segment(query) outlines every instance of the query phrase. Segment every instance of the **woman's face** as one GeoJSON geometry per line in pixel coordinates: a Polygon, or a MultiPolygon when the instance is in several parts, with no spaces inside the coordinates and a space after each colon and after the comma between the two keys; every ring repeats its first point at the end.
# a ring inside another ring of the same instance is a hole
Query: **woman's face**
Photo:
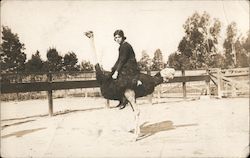
{"type": "Polygon", "coordinates": [[[122,37],[120,35],[116,35],[115,34],[114,39],[118,44],[121,44],[122,42],[122,37]]]}

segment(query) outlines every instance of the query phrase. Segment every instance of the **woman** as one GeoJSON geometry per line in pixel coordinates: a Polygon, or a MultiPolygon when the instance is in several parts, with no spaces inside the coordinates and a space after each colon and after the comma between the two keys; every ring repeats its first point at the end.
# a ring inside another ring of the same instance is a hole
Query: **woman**
{"type": "MultiPolygon", "coordinates": [[[[136,85],[137,87],[139,82],[140,85],[141,83],[142,82],[138,81],[139,70],[135,56],[135,55],[134,51],[132,47],[129,43],[125,41],[126,39],[122,30],[116,30],[114,33],[114,40],[120,45],[119,50],[119,55],[118,59],[115,64],[112,68],[112,78],[117,81],[117,86],[125,92],[126,89],[135,89],[136,85]]],[[[119,105],[121,110],[122,109],[126,106],[127,102],[126,100],[122,99],[118,105],[117,108],[119,105]]]]}

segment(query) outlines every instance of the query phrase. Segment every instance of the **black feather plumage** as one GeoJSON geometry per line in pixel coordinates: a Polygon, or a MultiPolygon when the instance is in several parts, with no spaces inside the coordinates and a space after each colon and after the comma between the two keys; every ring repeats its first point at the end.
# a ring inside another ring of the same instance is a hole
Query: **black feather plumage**
{"type": "MultiPolygon", "coordinates": [[[[124,80],[120,80],[122,81],[112,79],[111,74],[113,73],[106,71],[102,71],[99,64],[97,64],[96,66],[95,64],[96,76],[97,82],[98,82],[100,86],[101,92],[104,98],[112,100],[121,100],[121,99],[123,96],[125,91],[128,87],[120,85],[123,83],[121,82],[127,82],[124,80]]],[[[135,92],[136,98],[145,96],[150,94],[153,93],[155,87],[163,82],[163,78],[160,75],[160,73],[158,73],[154,76],[151,76],[146,74],[140,73],[138,78],[142,83],[142,85],[132,87],[135,92]]]]}

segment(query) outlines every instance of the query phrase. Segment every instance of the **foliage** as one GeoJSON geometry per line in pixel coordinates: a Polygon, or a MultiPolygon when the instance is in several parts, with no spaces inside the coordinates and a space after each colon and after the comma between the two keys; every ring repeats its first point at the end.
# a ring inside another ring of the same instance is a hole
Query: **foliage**
{"type": "Polygon", "coordinates": [[[152,61],[149,56],[145,50],[142,51],[142,56],[138,63],[139,69],[142,71],[149,71],[152,64],[152,61]]]}
{"type": "Polygon", "coordinates": [[[152,62],[151,70],[156,71],[158,71],[164,68],[163,56],[161,50],[159,49],[157,49],[154,54],[154,56],[152,62]]]}
{"type": "MultiPolygon", "coordinates": [[[[248,67],[249,65],[249,54],[245,48],[248,48],[243,46],[245,45],[246,47],[247,45],[243,39],[241,42],[239,38],[238,38],[234,45],[235,45],[234,49],[235,47],[236,61],[236,67],[248,67]]],[[[247,40],[246,41],[247,43],[247,40]]]]}
{"type": "Polygon", "coordinates": [[[227,68],[230,68],[235,67],[236,63],[236,62],[235,58],[236,60],[235,48],[234,50],[236,40],[237,30],[237,26],[235,22],[232,22],[232,23],[228,25],[227,29],[226,38],[223,44],[223,47],[225,51],[225,55],[226,59],[225,62],[227,66],[227,68]]]}
{"type": "Polygon", "coordinates": [[[55,49],[57,48],[49,48],[49,50],[47,52],[47,60],[44,64],[43,70],[48,71],[54,72],[58,72],[62,70],[63,61],[62,60],[62,56],[60,56],[57,50],[55,49]]]}
{"type": "Polygon", "coordinates": [[[242,52],[237,53],[237,65],[235,66],[240,67],[249,67],[249,54],[246,54],[248,53],[244,50],[240,51],[242,52]]]}
{"type": "MultiPolygon", "coordinates": [[[[186,67],[187,69],[208,68],[209,65],[211,65],[210,57],[213,56],[218,53],[217,49],[218,39],[221,28],[221,22],[217,19],[215,19],[211,20],[210,15],[206,12],[204,12],[201,16],[199,13],[195,12],[192,16],[188,18],[183,26],[183,27],[185,31],[185,35],[180,42],[178,46],[178,50],[183,55],[178,55],[183,59],[177,60],[180,62],[184,62],[185,60],[185,64],[178,63],[177,67],[182,68],[186,67]]],[[[170,59],[178,57],[179,56],[173,55],[170,59]]],[[[168,63],[174,64],[172,63],[172,61],[168,63]]]]}
{"type": "Polygon", "coordinates": [[[242,40],[238,40],[240,39],[238,38],[235,44],[236,58],[237,59],[236,62],[237,62],[236,66],[239,67],[249,67],[250,57],[250,32],[248,31],[246,39],[242,38],[242,40]]]}
{"type": "MultiPolygon", "coordinates": [[[[168,63],[169,67],[172,67],[176,69],[177,70],[189,70],[196,69],[193,67],[195,64],[191,62],[190,63],[190,58],[184,54],[179,52],[175,52],[175,53],[170,54],[168,59],[168,63]]],[[[214,54],[210,56],[209,61],[207,65],[210,68],[216,68],[220,67],[221,68],[225,68],[225,57],[219,53],[218,54],[214,54]]],[[[195,61],[194,59],[191,61],[195,61]]]]}
{"type": "Polygon", "coordinates": [[[93,63],[92,65],[89,61],[83,60],[80,65],[80,70],[83,71],[93,71],[94,69],[93,63]]]}
{"type": "Polygon", "coordinates": [[[188,42],[190,41],[186,38],[188,37],[183,37],[178,46],[178,51],[182,53],[184,55],[188,57],[191,57],[192,55],[191,42],[188,42]]]}
{"type": "Polygon", "coordinates": [[[181,53],[177,51],[178,52],[175,52],[169,55],[168,60],[168,66],[171,67],[172,67],[177,70],[188,69],[192,68],[191,67],[191,64],[190,64],[188,56],[187,56],[183,53],[181,53]]]}
{"type": "Polygon", "coordinates": [[[30,60],[29,59],[25,65],[25,71],[30,72],[41,72],[43,69],[43,62],[40,56],[40,52],[37,50],[35,54],[32,54],[32,56],[30,60]]]}
{"type": "Polygon", "coordinates": [[[73,52],[68,52],[68,53],[64,55],[63,60],[63,70],[68,71],[77,71],[81,68],[77,65],[78,59],[75,53],[73,52]]]}
{"type": "Polygon", "coordinates": [[[246,40],[244,42],[243,40],[243,45],[242,45],[245,50],[249,53],[250,51],[250,31],[248,31],[246,40]]]}
{"type": "Polygon", "coordinates": [[[208,67],[211,68],[226,68],[225,61],[225,57],[220,53],[216,53],[218,54],[214,54],[210,56],[208,63],[208,67]]]}
{"type": "Polygon", "coordinates": [[[0,57],[1,57],[0,63],[1,67],[1,72],[20,72],[24,71],[25,67],[26,55],[24,52],[25,49],[24,44],[19,41],[19,38],[17,34],[12,33],[11,29],[5,26],[3,26],[2,34],[1,51],[0,57]]]}
{"type": "Polygon", "coordinates": [[[200,16],[196,11],[192,16],[188,18],[184,25],[185,35],[180,42],[178,46],[178,52],[181,52],[182,55],[178,55],[175,53],[170,56],[168,63],[174,66],[179,69],[183,69],[211,68],[218,67],[223,68],[244,67],[248,66],[249,60],[249,56],[247,53],[247,48],[249,51],[249,37],[244,41],[237,39],[237,26],[235,22],[233,22],[227,27],[226,38],[223,44],[224,52],[224,56],[223,53],[218,51],[218,40],[221,29],[221,22],[217,19],[211,19],[209,15],[205,12],[200,16]]]}

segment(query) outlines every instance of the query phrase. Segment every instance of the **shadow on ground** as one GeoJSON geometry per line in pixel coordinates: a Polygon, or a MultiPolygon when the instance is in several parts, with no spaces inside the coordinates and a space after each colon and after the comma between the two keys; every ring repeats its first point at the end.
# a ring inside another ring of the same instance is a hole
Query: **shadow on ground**
{"type": "MultiPolygon", "coordinates": [[[[173,130],[177,128],[182,127],[196,126],[199,124],[188,124],[178,125],[174,125],[172,121],[161,121],[163,122],[158,122],[153,124],[145,125],[149,123],[148,122],[144,122],[140,127],[140,135],[138,139],[137,137],[137,141],[140,140],[144,139],[153,135],[160,132],[166,131],[173,130]]],[[[129,131],[132,133],[135,131],[133,130],[129,131]]]]}
{"type": "MultiPolygon", "coordinates": [[[[49,116],[48,114],[45,114],[41,115],[36,115],[24,117],[16,118],[7,119],[1,120],[1,125],[2,123],[1,130],[3,130],[5,128],[14,126],[30,122],[36,121],[36,119],[30,120],[26,120],[27,119],[32,118],[45,117],[49,116]],[[3,123],[7,121],[20,121],[20,122],[10,123],[12,124],[8,123],[3,123]],[[24,120],[26,121],[21,121],[19,120],[24,120]]],[[[103,109],[103,107],[99,107],[101,108],[93,108],[85,109],[71,110],[59,111],[54,113],[53,116],[61,115],[70,114],[68,113],[83,112],[88,111],[99,110],[103,109]]]]}
{"type": "Polygon", "coordinates": [[[21,137],[28,134],[38,131],[46,129],[47,128],[38,128],[36,129],[23,130],[19,131],[13,133],[1,136],[1,138],[7,138],[12,136],[21,137]]]}
{"type": "MultiPolygon", "coordinates": [[[[59,111],[54,113],[53,116],[61,115],[77,112],[83,112],[88,111],[99,110],[104,109],[103,107],[100,107],[96,108],[82,109],[72,110],[68,110],[68,109],[63,111],[59,111]]],[[[10,121],[21,120],[30,118],[43,117],[49,116],[49,114],[43,114],[39,115],[36,115],[24,117],[14,118],[0,120],[3,121],[10,121]]]]}

